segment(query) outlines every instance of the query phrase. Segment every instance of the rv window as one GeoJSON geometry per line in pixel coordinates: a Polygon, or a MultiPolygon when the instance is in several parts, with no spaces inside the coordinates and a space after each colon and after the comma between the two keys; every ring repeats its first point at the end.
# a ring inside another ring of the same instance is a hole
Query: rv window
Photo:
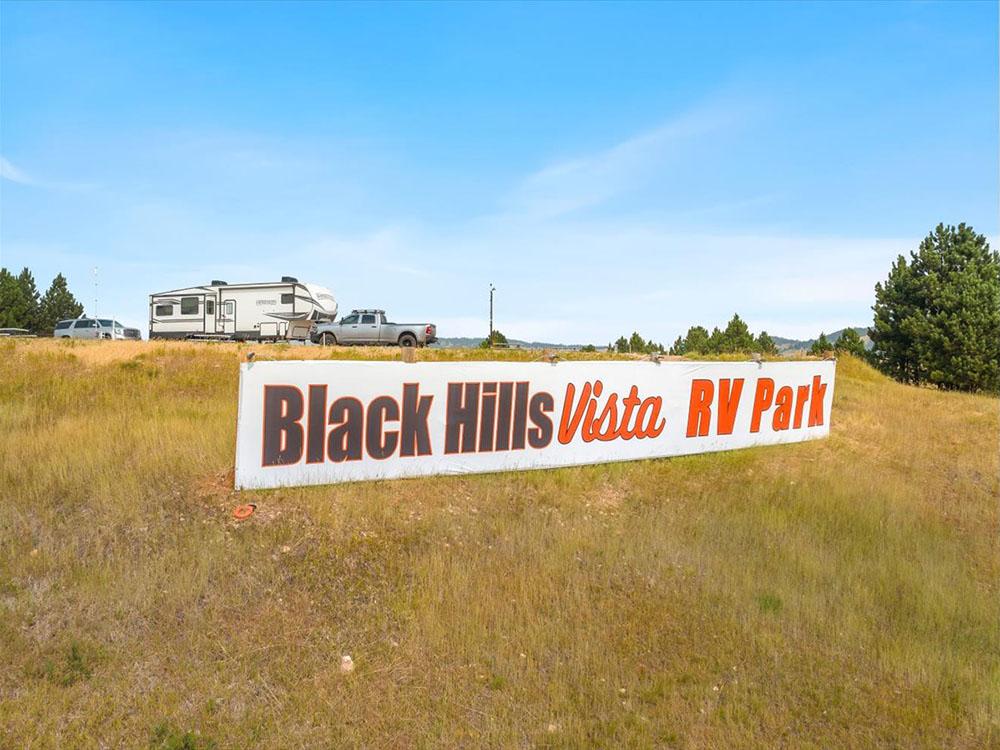
{"type": "Polygon", "coordinates": [[[281,296],[281,304],[294,304],[294,295],[291,293],[282,293],[281,296]]]}
{"type": "Polygon", "coordinates": [[[181,315],[194,315],[198,314],[198,297],[181,297],[181,315]]]}
{"type": "Polygon", "coordinates": [[[155,315],[160,316],[173,316],[173,305],[167,304],[161,304],[155,306],[155,315]]]}
{"type": "Polygon", "coordinates": [[[215,311],[215,304],[214,300],[206,300],[206,314],[210,315],[214,315],[215,311]]]}

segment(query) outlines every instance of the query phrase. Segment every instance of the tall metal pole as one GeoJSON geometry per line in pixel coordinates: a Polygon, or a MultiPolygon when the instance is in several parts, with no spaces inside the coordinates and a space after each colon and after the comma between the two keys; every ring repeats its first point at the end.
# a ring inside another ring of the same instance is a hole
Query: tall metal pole
{"type": "Polygon", "coordinates": [[[489,334],[489,347],[492,348],[494,343],[493,318],[493,297],[495,289],[494,285],[491,282],[490,287],[490,319],[489,323],[490,327],[489,334]]]}
{"type": "Polygon", "coordinates": [[[96,320],[97,315],[98,295],[98,268],[96,265],[93,269],[94,281],[94,295],[95,293],[94,301],[93,316],[96,320]]]}

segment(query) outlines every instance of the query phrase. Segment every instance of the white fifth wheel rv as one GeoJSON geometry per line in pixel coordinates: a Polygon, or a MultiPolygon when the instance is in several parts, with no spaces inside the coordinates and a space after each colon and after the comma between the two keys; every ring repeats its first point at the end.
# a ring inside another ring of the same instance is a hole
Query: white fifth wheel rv
{"type": "Polygon", "coordinates": [[[334,321],[338,307],[335,299],[328,289],[314,284],[299,282],[296,278],[285,276],[278,282],[229,284],[215,279],[210,284],[151,294],[149,298],[149,338],[214,338],[246,340],[308,339],[316,323],[334,321]]]}

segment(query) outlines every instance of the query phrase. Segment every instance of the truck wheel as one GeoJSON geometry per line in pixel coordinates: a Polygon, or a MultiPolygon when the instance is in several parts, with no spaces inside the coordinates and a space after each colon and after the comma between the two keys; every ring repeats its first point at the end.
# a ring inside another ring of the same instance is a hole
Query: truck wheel
{"type": "Polygon", "coordinates": [[[415,347],[417,343],[416,339],[413,335],[408,333],[405,333],[399,337],[398,343],[400,347],[415,347]]]}
{"type": "Polygon", "coordinates": [[[337,343],[335,336],[331,333],[327,332],[323,332],[319,338],[319,342],[321,346],[335,346],[337,343]]]}

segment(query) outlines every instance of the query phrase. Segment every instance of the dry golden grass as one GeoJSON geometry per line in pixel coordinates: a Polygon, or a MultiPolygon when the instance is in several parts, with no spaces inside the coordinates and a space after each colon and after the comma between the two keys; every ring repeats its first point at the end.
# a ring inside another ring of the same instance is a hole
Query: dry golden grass
{"type": "MultiPolygon", "coordinates": [[[[0,343],[0,747],[143,747],[189,736],[195,746],[242,747],[981,747],[1000,744],[1000,636],[998,632],[998,400],[900,386],[851,359],[840,361],[831,438],[826,441],[676,459],[535,472],[368,483],[252,493],[258,514],[238,525],[229,514],[242,497],[231,491],[238,361],[251,347],[261,357],[398,357],[397,351],[199,344],[38,342],[0,343]],[[341,673],[343,654],[352,655],[357,669],[341,673]]],[[[481,358],[485,353],[426,350],[420,358],[481,358]]],[[[532,359],[537,353],[509,351],[496,358],[532,359]]]]}

